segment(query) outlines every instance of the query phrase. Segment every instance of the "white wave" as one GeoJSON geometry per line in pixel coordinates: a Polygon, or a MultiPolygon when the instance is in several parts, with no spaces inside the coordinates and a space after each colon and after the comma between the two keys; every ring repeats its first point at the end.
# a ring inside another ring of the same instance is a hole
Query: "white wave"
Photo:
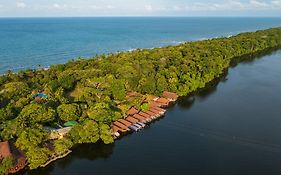
{"type": "Polygon", "coordinates": [[[132,52],[138,49],[134,48],[132,49],[127,50],[128,52],[132,52]]]}

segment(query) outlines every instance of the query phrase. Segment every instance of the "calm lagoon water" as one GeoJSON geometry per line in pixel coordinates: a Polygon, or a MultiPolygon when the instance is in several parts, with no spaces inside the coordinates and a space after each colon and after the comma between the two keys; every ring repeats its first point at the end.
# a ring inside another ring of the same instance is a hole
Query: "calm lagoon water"
{"type": "Polygon", "coordinates": [[[230,69],[227,74],[218,83],[190,97],[183,98],[176,104],[169,108],[164,118],[157,121],[141,132],[128,135],[110,145],[95,144],[79,146],[67,157],[52,164],[46,168],[28,172],[24,175],[86,175],[90,174],[115,175],[127,174],[144,175],[162,175],[181,174],[204,175],[235,175],[240,174],[269,175],[281,175],[281,169],[281,92],[281,50],[251,61],[242,63],[230,69]]]}
{"type": "Polygon", "coordinates": [[[71,59],[79,57],[90,57],[96,54],[130,50],[137,48],[150,48],[177,44],[183,41],[190,41],[216,37],[234,35],[241,32],[252,31],[273,27],[281,26],[281,18],[134,18],[129,18],[0,18],[0,74],[10,70],[16,71],[28,68],[35,68],[39,65],[46,66],[57,63],[64,63],[71,59]]]}

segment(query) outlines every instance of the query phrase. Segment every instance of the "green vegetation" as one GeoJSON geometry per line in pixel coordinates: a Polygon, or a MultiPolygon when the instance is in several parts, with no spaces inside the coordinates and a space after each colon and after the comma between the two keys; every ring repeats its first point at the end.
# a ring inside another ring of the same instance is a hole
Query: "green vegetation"
{"type": "Polygon", "coordinates": [[[13,159],[10,157],[6,157],[8,158],[4,158],[1,162],[0,167],[0,174],[6,174],[9,169],[13,167],[13,159]]]}
{"type": "Polygon", "coordinates": [[[141,49],[131,52],[116,53],[96,56],[92,59],[81,59],[64,64],[54,65],[48,70],[26,70],[14,74],[9,71],[4,75],[0,77],[0,123],[3,127],[1,134],[1,140],[14,139],[18,148],[25,152],[31,169],[36,168],[47,161],[47,159],[55,154],[60,155],[76,144],[87,143],[94,143],[100,140],[107,144],[113,142],[110,126],[112,122],[125,116],[128,109],[133,106],[145,111],[150,106],[141,103],[141,98],[137,97],[131,98],[126,96],[127,92],[134,91],[144,94],[160,95],[165,90],[175,92],[181,96],[187,95],[199,88],[203,88],[207,83],[218,77],[229,67],[232,62],[245,55],[251,55],[272,48],[281,47],[281,27],[267,30],[240,34],[234,37],[213,39],[195,42],[189,42],[175,46],[151,49],[141,49]],[[50,131],[44,130],[44,126],[59,126],[68,121],[74,121],[78,122],[63,139],[53,141],[49,140],[50,131]],[[41,92],[48,95],[47,99],[41,100],[35,100],[32,94],[41,92]],[[53,149],[47,146],[52,145],[53,149]]]}
{"type": "Polygon", "coordinates": [[[6,158],[4,158],[1,163],[0,166],[0,174],[6,174],[9,169],[12,168],[13,164],[12,158],[10,157],[6,158]]]}
{"type": "Polygon", "coordinates": [[[57,111],[58,115],[61,120],[66,122],[72,120],[78,120],[81,115],[81,113],[79,105],[75,104],[63,104],[59,106],[58,105],[57,111]]]}

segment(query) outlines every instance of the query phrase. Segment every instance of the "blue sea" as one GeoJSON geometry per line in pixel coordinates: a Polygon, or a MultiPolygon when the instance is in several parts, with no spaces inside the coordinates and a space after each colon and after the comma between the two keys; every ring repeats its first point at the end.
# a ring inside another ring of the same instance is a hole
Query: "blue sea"
{"type": "Polygon", "coordinates": [[[281,26],[281,18],[226,18],[172,17],[151,17],[147,18],[141,17],[102,17],[98,18],[0,18],[0,72],[1,74],[9,70],[17,71],[29,68],[35,68],[39,65],[46,67],[53,64],[60,63],[64,63],[72,59],[80,57],[85,57],[89,58],[97,54],[131,50],[138,48],[151,48],[178,44],[184,41],[192,41],[224,36],[231,36],[241,32],[252,31],[274,27],[281,26]]]}

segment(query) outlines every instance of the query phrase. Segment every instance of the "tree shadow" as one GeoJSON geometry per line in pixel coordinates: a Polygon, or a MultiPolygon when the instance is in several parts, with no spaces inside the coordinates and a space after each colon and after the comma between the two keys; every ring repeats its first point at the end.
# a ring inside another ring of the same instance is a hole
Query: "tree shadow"
{"type": "Polygon", "coordinates": [[[92,160],[104,159],[108,159],[112,155],[114,148],[114,144],[109,144],[107,145],[101,142],[97,142],[99,143],[91,144],[86,144],[78,145],[73,148],[73,152],[69,155],[68,156],[53,163],[44,168],[40,168],[35,170],[31,170],[21,174],[28,175],[51,175],[55,172],[55,167],[58,167],[63,170],[70,166],[72,162],[78,159],[84,159],[94,161],[92,160]]]}
{"type": "MultiPolygon", "coordinates": [[[[52,175],[55,170],[56,165],[62,169],[66,169],[69,165],[70,166],[73,161],[79,159],[93,160],[104,159],[109,159],[113,153],[114,149],[114,144],[105,145],[105,144],[99,142],[95,144],[86,144],[80,145],[75,147],[70,155],[63,159],[57,161],[51,164],[45,168],[41,168],[36,170],[29,171],[19,174],[30,175],[52,175]]],[[[204,88],[199,89],[193,93],[192,93],[187,96],[179,98],[177,104],[178,107],[185,110],[189,109],[193,106],[196,101],[196,99],[203,100],[207,99],[210,95],[214,94],[217,90],[218,84],[222,82],[227,82],[228,68],[224,72],[221,76],[206,84],[204,88]]],[[[264,51],[249,55],[243,55],[245,56],[235,58],[231,63],[230,67],[234,68],[240,63],[251,63],[257,59],[259,59],[267,55],[270,55],[280,49],[280,47],[268,49],[264,51]]]]}
{"type": "Polygon", "coordinates": [[[251,54],[247,54],[242,56],[233,58],[230,64],[231,69],[232,68],[235,67],[239,64],[248,64],[252,63],[256,60],[263,58],[265,56],[269,56],[275,53],[279,50],[281,49],[281,46],[279,46],[277,47],[269,48],[265,50],[256,52],[251,54]]]}
{"type": "Polygon", "coordinates": [[[183,97],[179,98],[177,104],[180,109],[187,110],[191,108],[194,104],[195,100],[195,97],[191,96],[192,97],[183,97]]]}
{"type": "Polygon", "coordinates": [[[204,88],[199,89],[192,93],[187,96],[181,97],[179,99],[177,103],[178,107],[182,109],[186,110],[191,108],[194,104],[196,100],[203,101],[205,100],[217,91],[217,88],[220,83],[224,83],[228,81],[228,72],[229,68],[233,68],[239,65],[240,64],[249,64],[254,62],[255,60],[263,58],[265,56],[271,55],[281,49],[281,47],[276,47],[274,48],[270,48],[263,51],[257,52],[253,54],[244,55],[240,57],[233,58],[233,60],[230,64],[230,67],[225,70],[221,75],[210,82],[206,84],[204,88]]]}

